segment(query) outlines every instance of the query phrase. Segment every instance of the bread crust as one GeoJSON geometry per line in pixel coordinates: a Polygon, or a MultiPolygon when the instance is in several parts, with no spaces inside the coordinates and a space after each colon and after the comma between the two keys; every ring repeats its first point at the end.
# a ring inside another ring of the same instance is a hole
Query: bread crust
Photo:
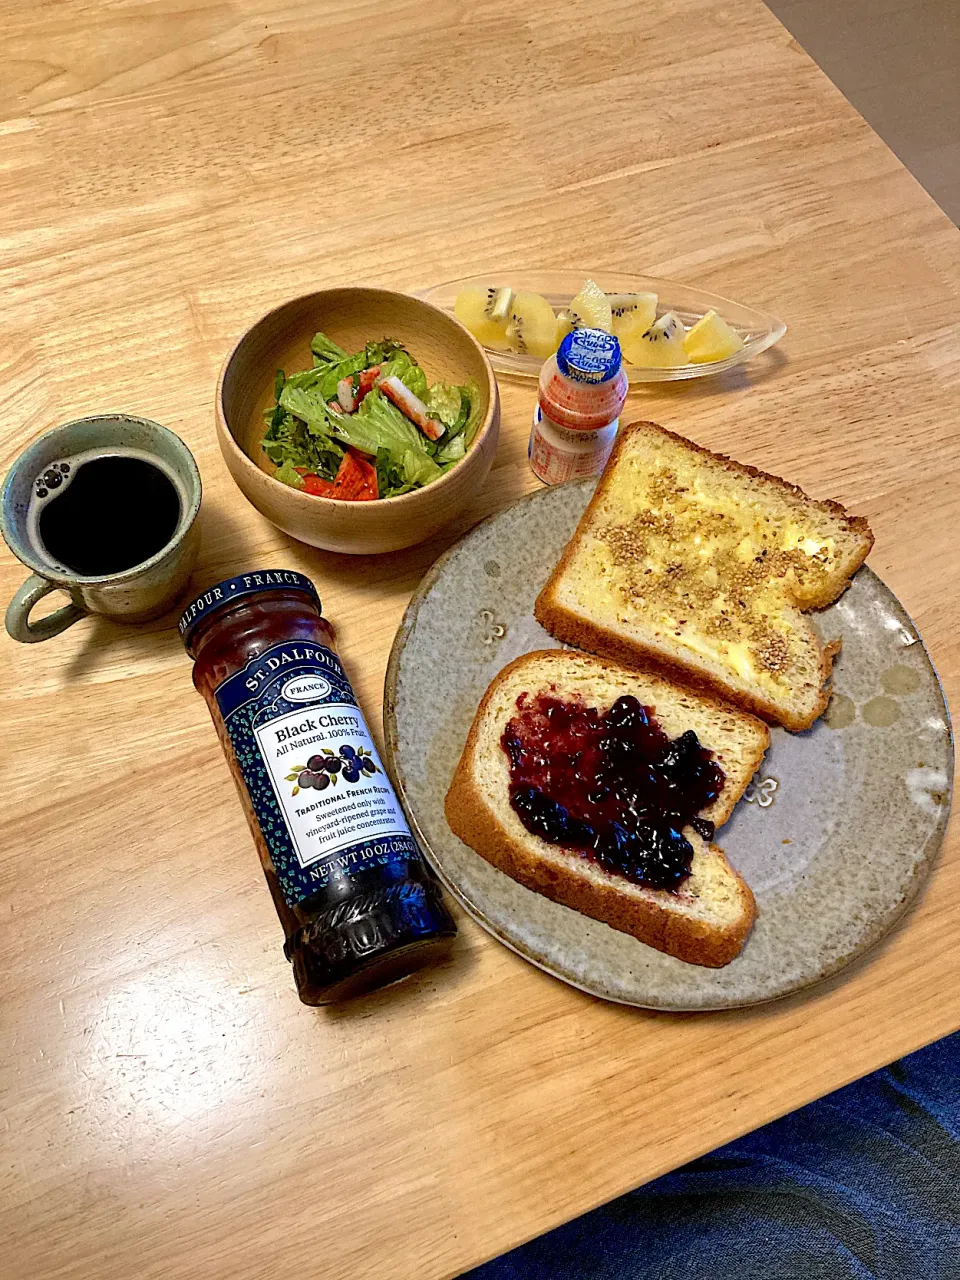
{"type": "MultiPolygon", "coordinates": [[[[820,695],[810,716],[796,716],[766,698],[760,690],[749,691],[733,688],[692,661],[687,663],[678,655],[667,655],[637,641],[630,641],[599,624],[588,622],[566,608],[555,593],[577,550],[580,532],[589,526],[595,510],[604,500],[620,455],[636,431],[651,431],[722,464],[724,470],[754,479],[759,478],[772,483],[791,494],[844,519],[863,539],[862,555],[850,573],[860,567],[873,545],[874,537],[865,518],[850,515],[842,505],[831,500],[811,500],[802,489],[779,477],[713,452],[653,422],[644,420],[624,424],[596,489],[549,579],[539,593],[534,606],[534,617],[553,637],[585,651],[615,658],[627,665],[649,665],[666,675],[678,675],[695,688],[717,693],[730,703],[792,731],[808,730],[829,704],[833,664],[840,649],[839,640],[822,647],[820,695]]],[[[801,612],[829,607],[850,585],[849,577],[834,590],[809,599],[801,612]]]]}
{"type": "MultiPolygon", "coordinates": [[[[557,661],[558,667],[583,657],[560,650],[524,654],[506,666],[493,680],[481,700],[445,800],[445,814],[452,831],[489,863],[533,891],[632,936],[651,947],[689,963],[717,969],[727,964],[740,953],[758,912],[752,892],[716,845],[704,843],[709,855],[720,860],[739,896],[740,913],[726,928],[678,913],[675,896],[668,890],[647,889],[642,899],[624,892],[620,879],[610,872],[595,881],[578,867],[579,855],[568,853],[560,867],[536,853],[537,837],[529,836],[530,846],[507,831],[487,803],[476,781],[479,734],[491,703],[515,670],[531,662],[557,661]]],[[[725,811],[716,815],[718,823],[729,817],[751,774],[747,774],[743,787],[732,789],[725,811]]],[[[754,767],[759,764],[770,736],[764,732],[754,767]]],[[[710,697],[719,710],[729,713],[729,704],[710,697]]],[[[616,675],[614,664],[601,663],[616,675]]],[[[635,672],[622,672],[627,679],[635,672]]]]}
{"type": "Polygon", "coordinates": [[[767,723],[778,724],[794,732],[806,730],[823,714],[830,700],[832,668],[840,647],[839,639],[824,647],[822,655],[820,696],[812,714],[807,717],[793,716],[783,708],[764,699],[759,691],[752,693],[730,687],[701,668],[684,662],[680,657],[668,656],[638,643],[632,643],[599,624],[586,622],[547,593],[552,583],[548,583],[537,598],[534,614],[538,622],[555,638],[586,652],[615,659],[627,666],[641,669],[649,666],[664,678],[680,678],[689,687],[722,699],[728,704],[761,718],[767,723]]]}

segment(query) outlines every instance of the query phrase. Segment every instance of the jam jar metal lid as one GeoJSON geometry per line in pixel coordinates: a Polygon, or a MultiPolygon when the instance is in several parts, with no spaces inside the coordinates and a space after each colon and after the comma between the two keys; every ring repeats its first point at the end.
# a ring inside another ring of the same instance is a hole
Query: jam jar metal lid
{"type": "Polygon", "coordinates": [[[299,592],[307,597],[316,605],[318,612],[322,610],[320,599],[312,580],[297,571],[282,569],[270,569],[246,572],[224,580],[210,587],[189,602],[179,620],[178,629],[185,647],[190,653],[192,639],[200,623],[221,610],[231,606],[238,600],[280,588],[299,592]]]}
{"type": "Polygon", "coordinates": [[[621,352],[618,338],[600,329],[585,328],[574,330],[565,336],[561,343],[556,355],[558,371],[575,381],[594,384],[607,381],[616,376],[621,367],[621,352]]]}

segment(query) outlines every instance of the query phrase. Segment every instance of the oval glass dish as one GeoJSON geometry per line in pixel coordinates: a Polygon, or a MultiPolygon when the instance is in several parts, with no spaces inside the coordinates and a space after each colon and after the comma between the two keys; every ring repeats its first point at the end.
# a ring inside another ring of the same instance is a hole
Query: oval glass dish
{"type": "MultiPolygon", "coordinates": [[[[542,294],[556,311],[567,307],[589,277],[607,294],[652,292],[658,295],[657,316],[673,310],[688,329],[710,310],[715,310],[743,339],[743,348],[725,359],[707,363],[692,363],[666,368],[636,366],[624,361],[630,383],[686,380],[714,375],[750,360],[777,343],[786,331],[786,325],[776,317],[704,290],[674,281],[648,276],[608,272],[594,273],[564,270],[543,270],[523,273],[506,271],[466,277],[419,291],[417,296],[452,315],[457,294],[467,287],[509,286],[516,292],[527,290],[542,294]]],[[[537,378],[543,363],[542,358],[484,346],[484,350],[495,370],[502,373],[537,378]]]]}

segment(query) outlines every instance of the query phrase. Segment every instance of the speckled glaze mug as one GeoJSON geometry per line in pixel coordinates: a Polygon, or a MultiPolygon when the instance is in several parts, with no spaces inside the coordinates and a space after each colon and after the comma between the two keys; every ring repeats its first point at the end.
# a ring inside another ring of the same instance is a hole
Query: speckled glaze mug
{"type": "Polygon", "coordinates": [[[45,433],[18,457],[6,475],[2,488],[0,528],[10,549],[32,572],[9,603],[4,620],[10,637],[25,644],[50,639],[89,614],[99,614],[120,622],[138,623],[163,614],[184,593],[198,552],[199,536],[196,520],[201,501],[201,482],[196,462],[187,446],[173,432],[151,420],[124,414],[105,414],[76,420],[45,433]],[[35,481],[52,463],[94,449],[109,454],[113,449],[133,450],[161,468],[177,489],[181,510],[171,538],[153,556],[122,571],[93,576],[73,572],[45,557],[28,531],[28,518],[35,481]],[[67,592],[72,602],[41,619],[30,622],[30,610],[46,595],[55,590],[67,592]]]}

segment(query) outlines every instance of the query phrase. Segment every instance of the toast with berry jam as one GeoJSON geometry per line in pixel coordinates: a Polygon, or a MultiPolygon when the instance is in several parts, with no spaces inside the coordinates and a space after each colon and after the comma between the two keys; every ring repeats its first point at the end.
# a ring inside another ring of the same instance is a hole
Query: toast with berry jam
{"type": "Polygon", "coordinates": [[[657,663],[763,717],[794,731],[809,728],[825,708],[830,694],[827,686],[838,645],[824,645],[805,611],[827,607],[845,590],[874,543],[868,523],[832,501],[816,501],[788,482],[709,451],[650,422],[638,422],[623,427],[595,493],[559,563],[535,603],[535,617],[552,635],[573,646],[628,662],[657,663]]]}
{"type": "Polygon", "coordinates": [[[767,727],[753,716],[651,671],[625,667],[585,654],[552,649],[526,654],[508,665],[494,679],[481,702],[445,801],[446,819],[455,834],[491,864],[531,890],[604,923],[680,960],[713,968],[728,964],[741,950],[757,913],[753,895],[712,840],[713,830],[727,820],[762,759],[770,738],[767,727]]]}

